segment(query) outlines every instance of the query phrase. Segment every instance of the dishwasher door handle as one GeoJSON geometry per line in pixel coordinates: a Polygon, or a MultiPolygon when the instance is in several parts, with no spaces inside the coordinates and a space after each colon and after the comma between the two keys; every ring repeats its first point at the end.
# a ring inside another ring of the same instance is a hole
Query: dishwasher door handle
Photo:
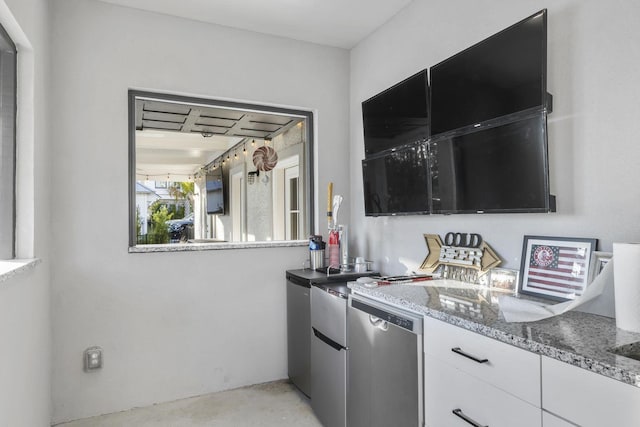
{"type": "Polygon", "coordinates": [[[369,315],[369,320],[370,324],[379,329],[385,332],[388,330],[388,322],[378,317],[371,315],[369,315]]]}
{"type": "Polygon", "coordinates": [[[312,327],[313,332],[315,336],[326,344],[338,351],[344,350],[348,350],[348,348],[344,346],[341,345],[335,341],[323,334],[319,331],[316,328],[312,327]]]}

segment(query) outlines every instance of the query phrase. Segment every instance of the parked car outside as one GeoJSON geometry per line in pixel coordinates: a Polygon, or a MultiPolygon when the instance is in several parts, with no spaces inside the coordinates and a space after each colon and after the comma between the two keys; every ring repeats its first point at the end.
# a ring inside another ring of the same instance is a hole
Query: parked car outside
{"type": "Polygon", "coordinates": [[[192,228],[194,223],[194,214],[192,213],[181,219],[170,220],[166,221],[167,227],[172,241],[175,240],[186,241],[189,237],[189,232],[192,228]]]}

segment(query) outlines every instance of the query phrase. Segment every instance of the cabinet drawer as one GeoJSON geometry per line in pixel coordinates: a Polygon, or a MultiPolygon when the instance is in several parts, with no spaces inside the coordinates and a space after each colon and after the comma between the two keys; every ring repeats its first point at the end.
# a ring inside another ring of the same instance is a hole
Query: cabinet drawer
{"type": "Polygon", "coordinates": [[[542,361],[542,404],[544,409],[583,427],[600,427],[604,426],[627,427],[640,427],[640,388],[632,386],[598,374],[543,356],[542,361]]]}
{"type": "Polygon", "coordinates": [[[425,355],[425,418],[427,427],[469,427],[474,421],[479,426],[504,427],[541,427],[541,413],[540,409],[441,361],[429,355],[425,355]],[[467,417],[470,421],[466,421],[460,417],[467,417]],[[459,411],[457,416],[453,411],[459,411]]]}
{"type": "Polygon", "coordinates": [[[541,407],[540,388],[540,356],[536,354],[463,329],[429,317],[425,317],[424,328],[424,349],[425,353],[441,360],[469,374],[489,383],[530,403],[537,407],[541,407]]]}

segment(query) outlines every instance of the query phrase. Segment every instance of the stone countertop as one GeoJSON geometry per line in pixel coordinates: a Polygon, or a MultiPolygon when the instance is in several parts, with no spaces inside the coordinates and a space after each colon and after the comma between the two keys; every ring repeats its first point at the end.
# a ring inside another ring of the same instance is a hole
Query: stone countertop
{"type": "Polygon", "coordinates": [[[629,332],[616,328],[615,319],[576,311],[570,311],[561,315],[534,322],[506,323],[498,305],[498,297],[506,292],[494,291],[474,285],[448,280],[435,280],[428,283],[391,285],[369,288],[355,282],[348,283],[352,292],[408,309],[503,342],[603,375],[640,388],[640,361],[613,354],[606,349],[640,341],[640,334],[629,332]]]}
{"type": "Polygon", "coordinates": [[[202,251],[215,250],[238,249],[267,248],[282,247],[295,247],[308,246],[308,240],[274,241],[248,242],[227,242],[210,240],[210,241],[201,240],[185,243],[163,244],[150,244],[133,246],[128,248],[128,253],[151,253],[174,252],[202,251]]]}

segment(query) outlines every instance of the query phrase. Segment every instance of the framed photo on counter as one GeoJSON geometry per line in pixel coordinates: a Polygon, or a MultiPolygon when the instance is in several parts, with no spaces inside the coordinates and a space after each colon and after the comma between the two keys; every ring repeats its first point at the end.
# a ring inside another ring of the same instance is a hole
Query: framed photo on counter
{"type": "Polygon", "coordinates": [[[491,268],[489,275],[489,288],[493,290],[511,292],[516,292],[518,285],[519,270],[517,270],[502,268],[491,268]]]}
{"type": "Polygon", "coordinates": [[[592,257],[589,272],[589,278],[588,283],[590,284],[600,273],[604,267],[612,258],[613,254],[609,252],[594,251],[592,257]]]}
{"type": "Polygon", "coordinates": [[[592,255],[596,248],[597,239],[533,236],[524,236],[521,264],[521,278],[518,289],[519,293],[561,301],[573,300],[582,294],[589,282],[589,271],[592,255]]]}

